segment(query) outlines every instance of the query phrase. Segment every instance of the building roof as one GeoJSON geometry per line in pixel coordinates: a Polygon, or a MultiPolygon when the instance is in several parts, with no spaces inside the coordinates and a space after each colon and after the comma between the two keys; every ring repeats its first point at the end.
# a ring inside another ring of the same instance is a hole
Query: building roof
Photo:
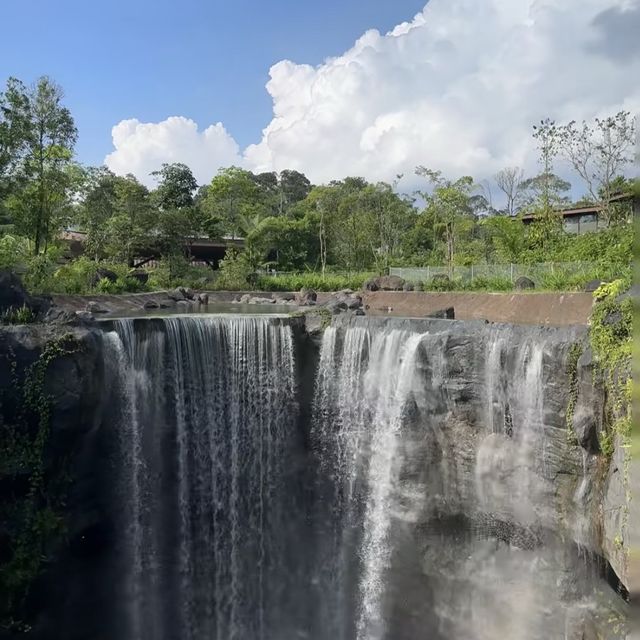
{"type": "MultiPolygon", "coordinates": [[[[555,212],[565,217],[570,217],[578,215],[594,213],[597,214],[602,210],[602,204],[597,203],[596,203],[580,207],[570,206],[570,207],[558,210],[555,212]]],[[[623,193],[611,197],[610,202],[619,202],[633,199],[633,194],[629,193],[623,193]]],[[[521,216],[521,219],[527,221],[534,220],[538,214],[530,213],[521,216]]]]}

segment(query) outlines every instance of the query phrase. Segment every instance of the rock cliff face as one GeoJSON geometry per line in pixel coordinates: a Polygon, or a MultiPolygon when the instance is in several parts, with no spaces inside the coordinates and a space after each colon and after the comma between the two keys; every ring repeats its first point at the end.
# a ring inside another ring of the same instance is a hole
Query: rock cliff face
{"type": "MultiPolygon", "coordinates": [[[[138,420],[150,418],[140,434],[153,429],[162,414],[162,449],[150,449],[145,458],[148,471],[179,485],[181,464],[194,465],[192,498],[198,503],[180,503],[180,517],[171,515],[172,499],[160,512],[150,534],[161,525],[168,528],[158,549],[175,547],[172,526],[184,519],[206,515],[208,455],[222,470],[230,453],[204,455],[199,437],[189,442],[182,459],[174,425],[189,425],[193,415],[203,417],[195,434],[207,428],[211,419],[221,428],[231,405],[212,391],[204,399],[193,394],[213,376],[224,382],[226,393],[251,393],[252,426],[229,450],[244,445],[251,454],[237,467],[239,486],[252,486],[254,470],[269,469],[257,435],[265,424],[258,403],[265,399],[272,411],[285,406],[278,398],[284,361],[296,378],[295,399],[287,398],[287,421],[276,420],[268,432],[286,438],[288,429],[296,430],[286,447],[288,459],[281,465],[292,494],[277,506],[302,516],[281,520],[288,543],[284,575],[294,576],[278,586],[282,593],[264,596],[287,603],[286,632],[317,640],[525,640],[621,638],[625,604],[615,590],[624,582],[624,492],[619,490],[621,462],[616,452],[611,463],[598,450],[605,394],[594,373],[585,329],[513,326],[472,322],[360,318],[335,318],[331,327],[307,331],[303,318],[282,321],[276,351],[269,351],[270,332],[257,322],[255,338],[268,355],[267,361],[252,355],[254,338],[225,329],[246,351],[234,366],[251,368],[244,377],[226,377],[210,360],[207,328],[142,320],[125,335],[120,327],[123,358],[129,348],[136,358],[136,371],[114,362],[114,324],[106,322],[92,329],[52,329],[40,325],[0,328],[0,424],[5,452],[0,469],[0,496],[4,515],[0,528],[4,548],[21,536],[22,521],[15,507],[29,506],[29,479],[41,468],[39,512],[50,506],[61,525],[30,541],[30,554],[44,556],[23,602],[12,605],[33,626],[28,638],[134,640],[127,622],[114,604],[130,598],[124,590],[131,569],[123,559],[133,524],[123,524],[123,480],[141,449],[152,445],[152,439],[135,443],[122,408],[122,372],[136,373],[138,420]],[[48,419],[42,454],[23,458],[6,433],[22,432],[33,447],[44,415],[48,419]],[[188,422],[176,423],[176,403],[163,397],[159,384],[183,399],[188,422]],[[24,398],[36,395],[44,403],[24,412],[24,398]],[[181,351],[169,350],[171,336],[180,336],[181,351]],[[31,382],[34,371],[42,371],[35,393],[31,382]],[[144,381],[157,380],[152,394],[144,381]],[[194,372],[194,385],[181,372],[194,372]]],[[[260,505],[279,499],[276,490],[247,502],[251,528],[244,535],[260,526],[260,505]]],[[[154,591],[158,607],[176,601],[185,585],[178,581],[165,591],[154,591]]],[[[152,560],[163,581],[175,567],[164,567],[161,551],[152,560]]],[[[217,580],[210,576],[205,558],[195,568],[198,581],[217,580]]],[[[144,486],[150,504],[174,490],[168,485],[154,498],[150,483],[144,486]]],[[[216,628],[216,619],[198,618],[197,628],[216,628]]],[[[221,334],[216,349],[225,349],[232,338],[221,334]]],[[[274,545],[271,534],[260,534],[263,548],[274,545]]],[[[270,611],[259,625],[279,618],[278,612],[270,611]]],[[[195,582],[184,592],[202,595],[195,582]]],[[[262,628],[265,640],[282,640],[262,628]]]]}
{"type": "MultiPolygon", "coordinates": [[[[585,329],[528,327],[465,322],[352,319],[325,332],[320,361],[320,422],[313,427],[321,465],[334,480],[322,486],[332,497],[333,526],[323,532],[326,559],[360,548],[361,566],[352,569],[360,586],[348,609],[361,610],[354,620],[334,602],[338,637],[379,638],[456,638],[460,639],[617,637],[623,607],[613,594],[620,586],[611,565],[624,577],[618,554],[611,552],[612,531],[622,532],[620,520],[609,517],[603,509],[613,475],[597,444],[602,423],[603,389],[594,378],[585,329]],[[601,590],[607,576],[614,589],[601,590]]],[[[330,520],[332,515],[322,512],[318,520],[330,520]]]]}

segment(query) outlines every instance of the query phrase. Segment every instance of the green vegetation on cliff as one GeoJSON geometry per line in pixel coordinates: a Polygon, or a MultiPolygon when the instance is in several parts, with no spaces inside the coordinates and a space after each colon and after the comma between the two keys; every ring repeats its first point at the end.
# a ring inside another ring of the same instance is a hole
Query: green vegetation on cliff
{"type": "Polygon", "coordinates": [[[2,552],[0,556],[0,626],[16,631],[27,631],[29,618],[27,602],[31,589],[64,531],[63,513],[67,480],[64,464],[57,462],[52,466],[46,459],[50,433],[51,401],[45,390],[45,377],[53,362],[78,350],[79,346],[75,338],[67,334],[51,340],[46,344],[36,361],[21,371],[15,355],[10,347],[5,351],[6,362],[1,367],[9,372],[10,384],[2,387],[0,422],[0,478],[3,494],[0,503],[0,537],[2,541],[2,552]]]}

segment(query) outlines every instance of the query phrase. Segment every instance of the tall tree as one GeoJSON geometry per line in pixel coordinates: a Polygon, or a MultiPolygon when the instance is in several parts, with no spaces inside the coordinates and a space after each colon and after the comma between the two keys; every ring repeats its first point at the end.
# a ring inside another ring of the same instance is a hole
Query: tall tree
{"type": "Polygon", "coordinates": [[[77,131],[72,117],[68,109],[62,105],[64,95],[61,87],[47,77],[41,77],[27,93],[25,154],[19,170],[24,183],[12,199],[11,206],[16,215],[16,224],[23,234],[30,238],[33,244],[33,252],[37,255],[45,248],[55,231],[69,202],[70,191],[77,177],[72,168],[73,149],[77,138],[77,131]]]}
{"type": "Polygon", "coordinates": [[[242,220],[252,217],[257,214],[265,215],[267,213],[263,202],[260,197],[260,189],[252,173],[238,167],[228,167],[220,170],[211,182],[202,201],[202,208],[207,214],[220,220],[225,232],[237,237],[241,235],[242,220]]]}
{"type": "Polygon", "coordinates": [[[163,163],[161,169],[150,174],[157,179],[159,183],[157,188],[154,192],[154,197],[162,210],[181,209],[185,207],[191,207],[194,203],[194,194],[198,188],[198,184],[189,167],[182,163],[163,163]]]}
{"type": "Polygon", "coordinates": [[[540,194],[539,205],[542,215],[547,216],[552,215],[554,207],[552,185],[553,175],[553,162],[558,152],[559,144],[559,132],[554,121],[548,118],[540,121],[540,125],[533,125],[533,136],[536,141],[539,153],[539,160],[542,170],[540,177],[540,194]]]}
{"type": "Polygon", "coordinates": [[[561,151],[571,164],[575,171],[585,183],[589,194],[593,201],[600,204],[605,219],[608,224],[616,221],[616,214],[620,209],[612,206],[611,200],[616,191],[616,178],[633,159],[633,148],[635,140],[635,129],[634,120],[628,111],[620,111],[616,115],[602,119],[596,118],[592,126],[585,121],[579,126],[574,120],[559,128],[559,143],[561,151]]]}
{"type": "Polygon", "coordinates": [[[279,215],[283,215],[287,214],[293,205],[304,200],[310,192],[312,187],[311,183],[305,175],[295,170],[282,170],[279,175],[279,215]]]}
{"type": "Polygon", "coordinates": [[[15,180],[18,170],[26,152],[30,126],[29,101],[27,89],[18,79],[12,77],[7,80],[5,91],[0,93],[0,207],[3,200],[9,193],[15,180]]]}
{"type": "Polygon", "coordinates": [[[519,199],[522,189],[523,175],[523,170],[518,167],[506,167],[498,172],[494,177],[496,184],[506,197],[506,205],[504,209],[506,215],[513,216],[516,212],[519,199]]]}
{"type": "Polygon", "coordinates": [[[453,266],[456,254],[456,248],[461,236],[473,227],[475,217],[470,202],[475,186],[473,180],[470,176],[463,176],[453,181],[444,178],[441,172],[419,166],[416,170],[416,174],[426,178],[432,186],[432,192],[423,194],[426,201],[426,212],[434,216],[434,232],[442,234],[446,248],[445,258],[449,268],[453,266]]]}

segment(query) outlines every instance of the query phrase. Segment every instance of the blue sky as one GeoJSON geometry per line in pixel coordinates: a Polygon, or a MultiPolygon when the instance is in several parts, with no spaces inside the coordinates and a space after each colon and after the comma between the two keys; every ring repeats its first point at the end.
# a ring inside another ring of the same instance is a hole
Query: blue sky
{"type": "Polygon", "coordinates": [[[356,39],[370,27],[385,32],[398,23],[412,18],[425,4],[424,0],[324,0],[320,3],[298,0],[3,0],[2,9],[3,35],[0,41],[0,81],[12,74],[29,83],[42,74],[50,75],[63,86],[80,134],[77,150],[80,161],[99,165],[111,148],[111,127],[123,119],[136,118],[144,122],[160,121],[172,115],[184,115],[203,127],[220,120],[242,148],[260,139],[260,131],[271,121],[272,101],[264,87],[271,64],[283,59],[315,65],[350,48],[356,39]]]}

